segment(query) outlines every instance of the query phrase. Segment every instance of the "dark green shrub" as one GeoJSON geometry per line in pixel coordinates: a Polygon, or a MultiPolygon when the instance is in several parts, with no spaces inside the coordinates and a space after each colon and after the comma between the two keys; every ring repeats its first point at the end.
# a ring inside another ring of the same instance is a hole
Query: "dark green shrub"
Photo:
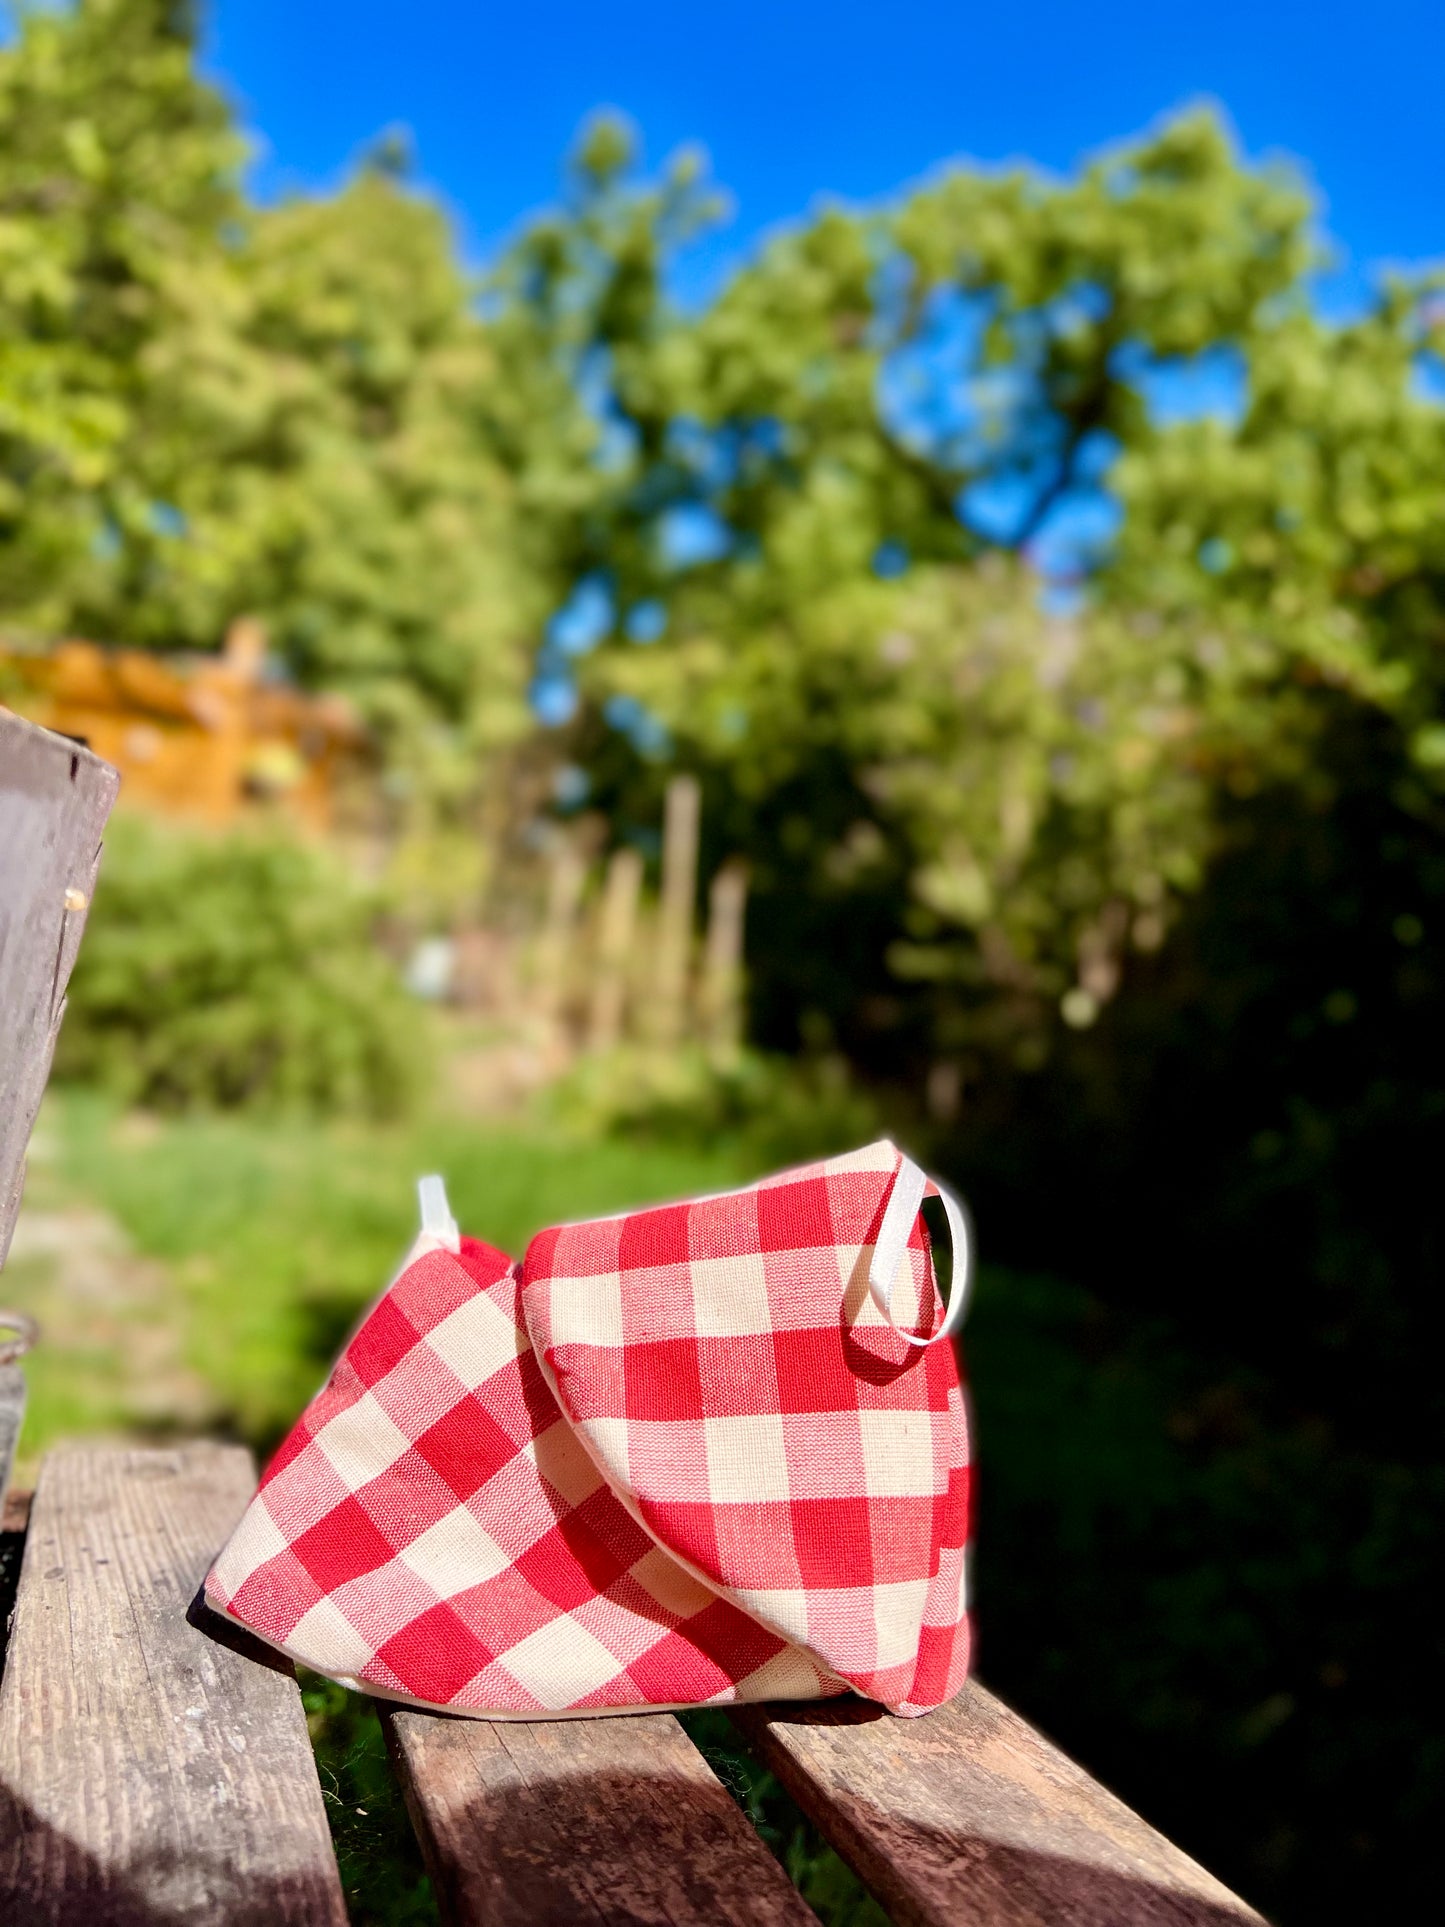
{"type": "Polygon", "coordinates": [[[427,1063],[427,1022],[372,939],[375,905],[333,857],[274,831],[209,835],[122,817],[109,832],[94,909],[73,981],[58,1054],[57,1075],[104,1086],[129,1103],[165,1108],[257,1105],[386,1116],[405,1108],[427,1063]]]}

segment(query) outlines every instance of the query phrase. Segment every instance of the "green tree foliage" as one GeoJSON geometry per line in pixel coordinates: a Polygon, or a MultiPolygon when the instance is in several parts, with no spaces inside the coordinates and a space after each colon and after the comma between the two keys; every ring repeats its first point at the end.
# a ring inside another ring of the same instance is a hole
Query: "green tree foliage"
{"type": "MultiPolygon", "coordinates": [[[[451,723],[472,761],[512,741],[526,728],[527,630],[542,618],[535,588],[527,592],[510,550],[513,488],[479,443],[472,412],[494,381],[494,357],[468,304],[468,287],[443,216],[374,164],[331,201],[297,200],[255,217],[245,260],[243,357],[251,378],[220,461],[194,479],[193,525],[212,532],[212,546],[236,545],[235,569],[253,606],[267,610],[277,642],[303,679],[355,693],[375,720],[409,743],[430,724],[451,723]]],[[[433,758],[444,749],[433,730],[423,741],[433,758]]]]}
{"type": "Polygon", "coordinates": [[[192,335],[215,292],[211,243],[241,209],[233,177],[241,152],[224,104],[193,76],[189,10],[165,0],[93,0],[71,12],[27,12],[0,59],[0,513],[4,515],[3,592],[6,609],[51,630],[102,601],[126,574],[119,559],[128,542],[145,551],[157,539],[151,469],[167,463],[138,425],[155,411],[155,363],[177,336],[192,335]]]}
{"type": "Polygon", "coordinates": [[[671,253],[715,208],[695,159],[684,156],[655,185],[633,182],[624,131],[604,121],[579,150],[571,203],[525,238],[498,279],[510,359],[563,374],[573,399],[567,434],[593,433],[589,499],[574,511],[569,579],[604,579],[617,612],[613,638],[583,667],[579,751],[624,809],[674,760],[710,776],[718,833],[754,858],[761,999],[791,976],[771,1020],[794,1034],[810,1005],[865,1054],[922,1007],[898,983],[932,981],[928,1049],[1002,1040],[1036,1060],[1050,1009],[1087,1023],[1118,984],[1125,947],[1154,948],[1180,893],[1198,886],[1210,856],[1213,797],[1287,767],[1308,778],[1322,687],[1408,717],[1422,779],[1437,755],[1445,412],[1419,390],[1420,357],[1440,338],[1423,287],[1392,286],[1358,323],[1324,323],[1308,301],[1311,201],[1288,175],[1244,167],[1215,119],[1197,113],[1085,168],[1075,180],[953,170],[878,213],[828,207],[765,246],[699,315],[679,310],[666,294],[671,253]],[[1036,559],[1062,517],[1121,516],[1117,538],[1080,557],[1090,589],[1072,618],[1048,620],[1026,567],[975,565],[987,550],[1036,559]],[[1171,420],[1167,386],[1214,376],[1238,387],[1237,410],[1171,420]],[[800,949],[863,966],[798,981],[800,949]]]}
{"type": "Polygon", "coordinates": [[[170,0],[81,0],[70,10],[24,12],[0,62],[0,595],[10,625],[152,645],[214,647],[231,616],[259,612],[299,676],[349,691],[411,758],[493,750],[525,729],[526,635],[542,614],[512,558],[513,485],[482,444],[471,415],[495,368],[447,222],[379,156],[339,196],[252,210],[239,187],[243,150],[227,102],[195,73],[191,10],[170,0]]]}

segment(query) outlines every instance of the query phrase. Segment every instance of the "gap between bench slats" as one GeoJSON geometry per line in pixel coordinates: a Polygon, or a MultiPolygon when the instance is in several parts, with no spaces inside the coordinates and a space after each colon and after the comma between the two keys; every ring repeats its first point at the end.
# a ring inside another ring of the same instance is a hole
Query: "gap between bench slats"
{"type": "Polygon", "coordinates": [[[230,1640],[212,1639],[187,1617],[207,1566],[249,1499],[255,1479],[249,1454],[237,1448],[197,1445],[175,1450],[91,1449],[52,1454],[43,1464],[33,1504],[0,1702],[0,1919],[38,1927],[292,1927],[344,1927],[346,1913],[298,1688],[287,1664],[230,1640]]]}
{"type": "MultiPolygon", "coordinates": [[[[0,1364],[0,1505],[6,1501],[15,1451],[25,1410],[26,1392],[24,1376],[18,1366],[0,1364]]],[[[9,1530],[9,1526],[0,1526],[0,1530],[9,1530]]],[[[0,1627],[0,1639],[3,1639],[3,1627],[0,1627]]]]}
{"type": "Polygon", "coordinates": [[[529,1723],[466,1721],[389,1707],[383,1714],[389,1745],[445,1917],[463,1927],[574,1927],[574,1923],[658,1923],[660,1927],[817,1927],[817,1920],[673,1717],[667,1714],[529,1723]]]}
{"type": "Polygon", "coordinates": [[[1239,1927],[1262,1919],[975,1681],[951,1705],[921,1719],[898,1719],[854,1701],[808,1708],[739,1708],[731,1716],[748,1743],[902,1927],[1159,1927],[1239,1927]]]}

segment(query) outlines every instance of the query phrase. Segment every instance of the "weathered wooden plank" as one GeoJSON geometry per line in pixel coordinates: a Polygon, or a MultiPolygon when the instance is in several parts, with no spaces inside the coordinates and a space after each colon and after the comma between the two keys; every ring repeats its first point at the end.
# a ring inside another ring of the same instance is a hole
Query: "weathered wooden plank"
{"type": "Polygon", "coordinates": [[[656,1923],[660,1927],[816,1927],[816,1919],[671,1715],[525,1723],[451,1719],[392,1707],[383,1714],[392,1754],[445,1917],[462,1927],[564,1927],[656,1923]]]}
{"type": "Polygon", "coordinates": [[[222,1624],[192,1606],[207,1565],[252,1493],[250,1456],[239,1448],[199,1445],[173,1450],[72,1449],[44,1461],[34,1500],[0,1702],[0,1919],[48,1927],[268,1927],[306,1923],[343,1927],[346,1914],[299,1693],[288,1665],[209,1634],[222,1624]]]}
{"type": "Polygon", "coordinates": [[[26,1145],[46,1082],[65,1003],[65,994],[93,892],[103,830],[120,784],[117,771],[75,743],[0,712],[0,1266],[4,1263],[20,1202],[26,1145]]]}
{"type": "Polygon", "coordinates": [[[889,1911],[897,1927],[1235,1927],[1262,1919],[975,1681],[954,1703],[924,1718],[904,1721],[853,1701],[800,1709],[745,1708],[732,1715],[745,1738],[889,1911]]]}

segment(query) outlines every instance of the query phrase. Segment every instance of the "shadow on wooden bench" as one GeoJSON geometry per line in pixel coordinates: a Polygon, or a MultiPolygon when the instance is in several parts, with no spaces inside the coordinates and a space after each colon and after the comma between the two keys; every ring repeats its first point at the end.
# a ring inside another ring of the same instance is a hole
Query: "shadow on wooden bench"
{"type": "MultiPolygon", "coordinates": [[[[168,1450],[69,1448],[44,1461],[31,1513],[0,1697],[0,1917],[8,1922],[166,1927],[345,1921],[345,1908],[299,1692],[288,1665],[213,1618],[195,1599],[207,1565],[251,1495],[250,1456],[237,1447],[200,1444],[168,1450]]],[[[907,1722],[855,1703],[738,1711],[735,1725],[898,1923],[980,1927],[1233,1927],[1259,1918],[976,1683],[940,1713],[907,1722]]],[[[782,1927],[815,1919],[728,1793],[671,1715],[495,1724],[387,1708],[382,1716],[407,1803],[446,1919],[501,1927],[588,1922],[782,1927]]]]}

